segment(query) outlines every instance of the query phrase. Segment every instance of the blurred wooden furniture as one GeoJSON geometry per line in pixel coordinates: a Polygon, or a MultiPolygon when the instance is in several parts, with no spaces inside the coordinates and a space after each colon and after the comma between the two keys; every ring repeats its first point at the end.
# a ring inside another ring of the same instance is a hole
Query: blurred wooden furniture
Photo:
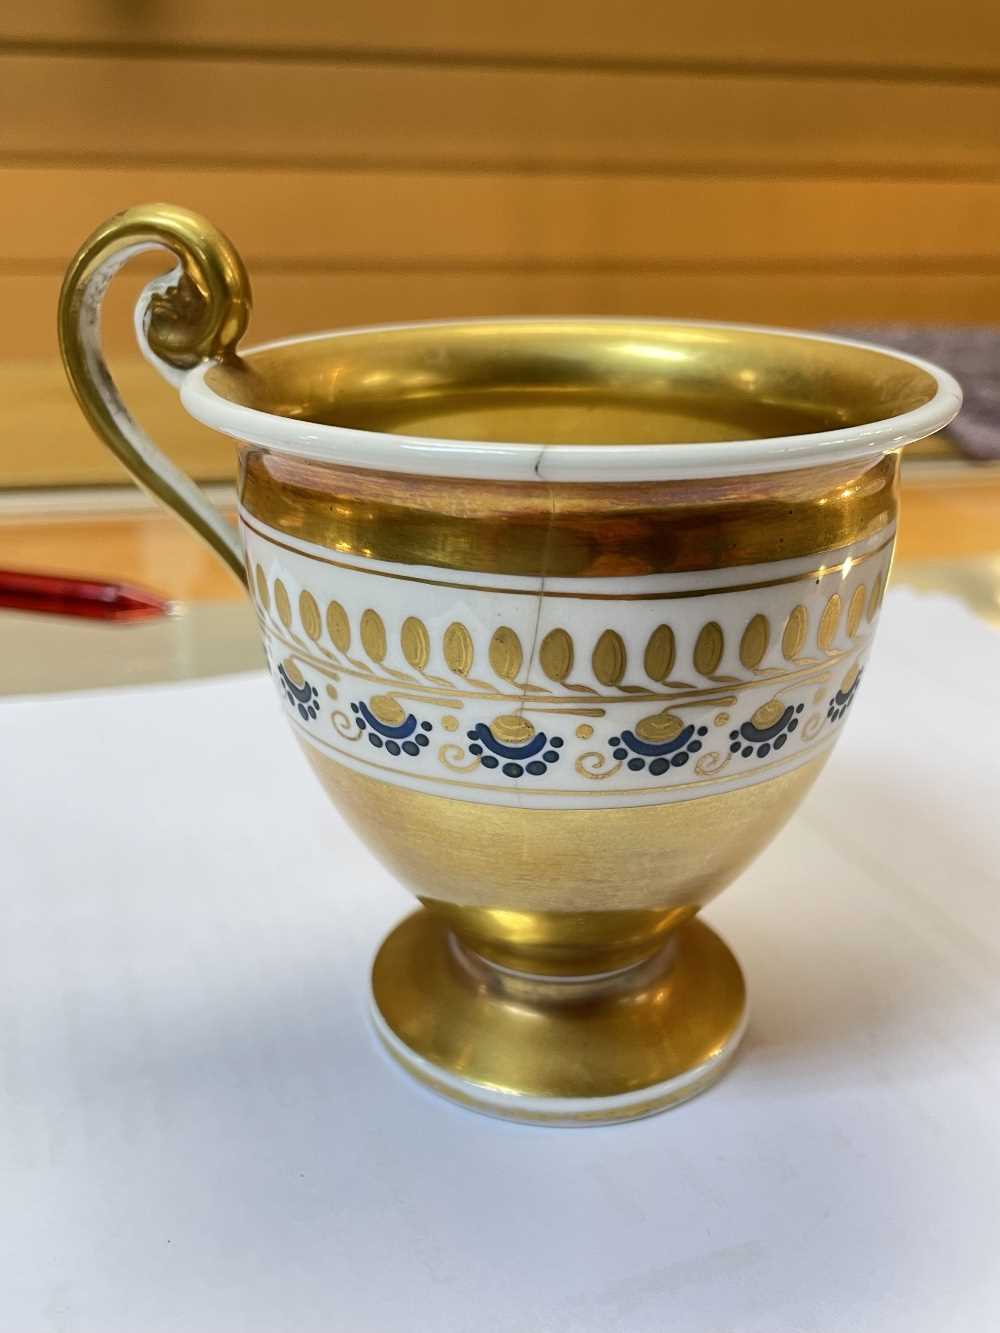
{"type": "MultiPolygon", "coordinates": [[[[812,325],[864,320],[991,321],[1000,313],[1000,8],[969,0],[944,14],[927,0],[842,0],[835,11],[779,0],[750,7],[738,0],[683,7],[652,0],[464,3],[453,0],[365,0],[365,4],[203,0],[4,0],[0,25],[0,487],[115,481],[121,476],[79,419],[58,369],[53,313],[64,263],[93,225],[123,205],[164,197],[203,210],[235,237],[257,285],[253,339],[341,324],[479,313],[568,312],[669,314],[812,325]]],[[[131,274],[114,297],[107,332],[127,395],[179,460],[202,477],[229,477],[232,456],[185,416],[131,348],[130,305],[143,278],[131,274]]]]}

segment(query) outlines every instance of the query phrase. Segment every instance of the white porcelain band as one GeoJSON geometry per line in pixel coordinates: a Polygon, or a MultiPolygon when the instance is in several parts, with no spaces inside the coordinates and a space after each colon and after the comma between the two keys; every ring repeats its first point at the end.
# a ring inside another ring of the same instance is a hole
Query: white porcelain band
{"type": "Polygon", "coordinates": [[[669,803],[752,785],[814,759],[833,742],[862,677],[889,569],[893,530],[828,554],[727,569],[614,580],[515,578],[391,564],[342,555],[275,531],[244,512],[242,522],[250,579],[274,680],[301,735],[322,752],[357,772],[422,792],[482,803],[557,810],[669,803]]]}

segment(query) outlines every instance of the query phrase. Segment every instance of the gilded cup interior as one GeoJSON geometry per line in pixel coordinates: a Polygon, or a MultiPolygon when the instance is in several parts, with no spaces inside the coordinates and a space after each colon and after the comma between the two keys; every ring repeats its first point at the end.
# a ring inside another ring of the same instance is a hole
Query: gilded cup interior
{"type": "Polygon", "coordinates": [[[913,361],[861,345],[806,335],[719,325],[640,321],[562,319],[470,321],[377,328],[301,339],[252,351],[235,364],[215,366],[205,377],[206,387],[228,402],[292,420],[429,439],[559,445],[656,445],[767,439],[842,429],[880,422],[927,406],[939,389],[934,375],[913,361]]]}

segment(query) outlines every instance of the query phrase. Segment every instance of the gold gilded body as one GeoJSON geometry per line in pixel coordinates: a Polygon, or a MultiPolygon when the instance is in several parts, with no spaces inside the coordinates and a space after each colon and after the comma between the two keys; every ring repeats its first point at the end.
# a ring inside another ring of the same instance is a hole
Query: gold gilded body
{"type": "Polygon", "coordinates": [[[677,803],[596,810],[529,810],[432,796],[351,771],[303,740],[304,753],[340,812],[395,876],[484,955],[525,971],[585,975],[619,967],[649,955],[670,927],[687,918],[727,886],[783,826],[815,780],[825,761],[825,753],[789,773],[737,790],[677,803]]]}
{"type": "MultiPolygon", "coordinates": [[[[882,532],[894,519],[898,501],[898,456],[893,454],[875,462],[744,478],[631,484],[523,484],[370,472],[283,457],[250,447],[243,450],[240,496],[246,512],[270,527],[342,554],[447,570],[532,576],[614,578],[755,564],[839,548],[882,532]]],[[[573,669],[559,641],[542,644],[542,662],[551,678],[559,679],[573,669]]]]}

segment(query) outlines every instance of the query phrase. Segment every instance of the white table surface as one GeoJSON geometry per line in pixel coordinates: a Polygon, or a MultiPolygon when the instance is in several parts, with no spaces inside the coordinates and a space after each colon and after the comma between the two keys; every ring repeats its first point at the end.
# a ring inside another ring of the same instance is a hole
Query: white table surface
{"type": "Polygon", "coordinates": [[[435,1333],[889,1331],[961,1333],[1000,1328],[1000,636],[946,600],[899,593],[888,599],[876,655],[830,767],[788,830],[706,914],[736,948],[751,983],[752,1024],[740,1059],[715,1090],[659,1117],[625,1126],[561,1131],[509,1125],[455,1108],[412,1084],[376,1049],[365,1016],[367,965],[382,934],[408,909],[409,899],[343,827],[299,755],[268,682],[258,677],[0,704],[0,860],[5,918],[0,950],[0,1329],[14,1333],[298,1333],[413,1329],[435,1333]]]}

